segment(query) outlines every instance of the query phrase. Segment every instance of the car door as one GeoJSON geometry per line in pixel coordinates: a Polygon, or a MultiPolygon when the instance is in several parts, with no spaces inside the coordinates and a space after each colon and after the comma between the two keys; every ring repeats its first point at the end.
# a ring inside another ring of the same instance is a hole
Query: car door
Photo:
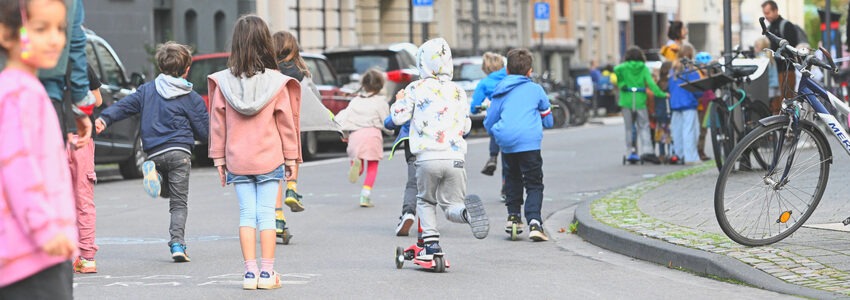
{"type": "MultiPolygon", "coordinates": [[[[98,114],[126,96],[134,92],[134,89],[128,89],[129,85],[126,78],[122,67],[112,51],[104,44],[98,41],[94,41],[88,44],[92,49],[95,55],[101,83],[102,83],[101,92],[103,99],[103,105],[97,110],[98,114]]],[[[134,147],[138,138],[140,119],[140,115],[138,114],[121,121],[110,124],[105,131],[100,134],[101,144],[106,143],[102,140],[108,140],[111,146],[108,156],[115,158],[128,157],[133,155],[134,147]]]]}
{"type": "MultiPolygon", "coordinates": [[[[112,142],[108,132],[101,133],[94,136],[95,150],[95,158],[105,158],[110,155],[112,148],[112,142]]],[[[87,61],[97,75],[98,79],[102,78],[102,74],[97,56],[94,49],[93,42],[87,40],[86,47],[86,51],[87,61]]],[[[100,115],[103,110],[107,107],[104,102],[104,104],[99,107],[95,108],[93,114],[94,118],[100,115]]],[[[107,95],[105,87],[101,87],[101,92],[105,102],[107,98],[111,98],[111,95],[107,95]]],[[[115,102],[110,100],[110,103],[115,102]]]]}

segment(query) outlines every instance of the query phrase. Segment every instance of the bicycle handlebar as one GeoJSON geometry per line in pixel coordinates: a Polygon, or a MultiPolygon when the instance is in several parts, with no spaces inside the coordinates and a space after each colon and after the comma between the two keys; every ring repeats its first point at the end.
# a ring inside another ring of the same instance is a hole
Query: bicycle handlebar
{"type": "Polygon", "coordinates": [[[839,70],[832,59],[831,55],[827,50],[822,47],[818,47],[826,58],[827,57],[828,62],[825,62],[809,52],[810,51],[802,51],[795,48],[785,39],[779,37],[767,30],[764,17],[759,17],[759,23],[762,29],[762,35],[766,36],[772,43],[780,44],[774,53],[774,57],[780,60],[786,61],[790,61],[794,66],[800,70],[807,70],[813,65],[834,72],[839,70]]]}

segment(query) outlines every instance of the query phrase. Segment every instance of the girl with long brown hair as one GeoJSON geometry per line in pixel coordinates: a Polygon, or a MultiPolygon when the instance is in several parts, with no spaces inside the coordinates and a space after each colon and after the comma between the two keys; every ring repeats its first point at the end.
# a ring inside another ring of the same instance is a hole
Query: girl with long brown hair
{"type": "Polygon", "coordinates": [[[233,183],[239,200],[240,214],[239,237],[245,265],[243,280],[243,289],[272,289],[281,287],[279,276],[274,270],[276,234],[275,227],[275,201],[281,181],[297,178],[298,166],[301,161],[300,128],[298,115],[301,104],[301,88],[298,82],[278,72],[271,35],[265,22],[257,16],[247,15],[237,20],[233,33],[231,54],[228,61],[229,69],[210,75],[208,88],[211,102],[209,155],[218,169],[222,186],[233,183]],[[259,229],[262,261],[258,270],[256,256],[256,233],[259,229]]]}

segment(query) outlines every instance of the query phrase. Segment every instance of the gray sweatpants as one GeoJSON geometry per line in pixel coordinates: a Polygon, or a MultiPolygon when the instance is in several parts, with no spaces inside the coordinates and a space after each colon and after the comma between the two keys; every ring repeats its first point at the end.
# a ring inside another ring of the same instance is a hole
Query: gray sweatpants
{"type": "Polygon", "coordinates": [[[417,212],[422,230],[422,238],[425,243],[439,241],[439,232],[437,228],[436,213],[436,206],[439,205],[449,221],[456,223],[467,223],[463,216],[465,210],[464,199],[466,195],[467,177],[464,167],[464,160],[428,160],[415,162],[418,192],[417,197],[417,212]]]}
{"type": "Polygon", "coordinates": [[[633,145],[633,139],[635,135],[633,131],[637,130],[637,134],[638,143],[636,151],[640,154],[652,154],[654,153],[649,124],[648,112],[647,109],[642,109],[634,110],[624,108],[622,112],[624,120],[626,143],[626,155],[629,155],[633,145]],[[633,111],[636,118],[633,120],[633,111]]]}

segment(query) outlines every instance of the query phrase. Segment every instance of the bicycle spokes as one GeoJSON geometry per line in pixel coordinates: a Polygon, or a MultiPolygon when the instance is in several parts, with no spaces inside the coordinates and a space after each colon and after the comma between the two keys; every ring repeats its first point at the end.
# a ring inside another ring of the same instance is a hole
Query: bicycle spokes
{"type": "Polygon", "coordinates": [[[775,124],[758,128],[744,138],[728,157],[729,164],[722,169],[717,185],[715,196],[715,212],[721,227],[726,234],[735,241],[745,245],[753,246],[770,244],[787,237],[806,221],[816,206],[824,190],[829,166],[828,144],[823,136],[814,125],[807,121],[800,122],[797,130],[789,130],[789,123],[775,124]],[[754,158],[757,162],[749,168],[742,167],[744,163],[754,158]],[[761,158],[765,158],[768,163],[758,162],[761,158]]]}

